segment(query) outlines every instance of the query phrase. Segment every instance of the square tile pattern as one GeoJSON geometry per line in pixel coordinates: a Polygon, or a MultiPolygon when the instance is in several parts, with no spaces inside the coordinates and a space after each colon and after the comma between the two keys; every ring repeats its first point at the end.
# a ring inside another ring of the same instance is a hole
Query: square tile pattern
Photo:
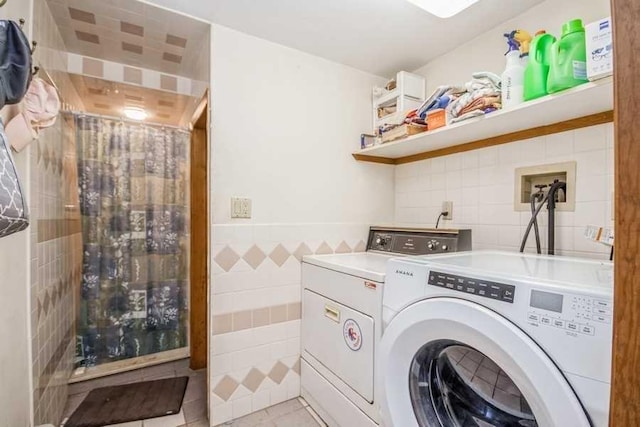
{"type": "Polygon", "coordinates": [[[142,70],[129,67],[124,67],[124,79],[131,82],[132,84],[121,83],[115,84],[94,76],[102,75],[103,70],[101,61],[96,61],[85,57],[83,75],[71,74],[70,78],[77,88],[79,95],[83,98],[85,107],[84,111],[88,113],[109,115],[118,117],[122,115],[122,110],[127,106],[144,108],[149,114],[149,121],[174,126],[180,125],[184,114],[194,103],[198,98],[155,89],[143,88],[137,85],[142,77],[142,70]]]}
{"type": "Polygon", "coordinates": [[[326,427],[326,425],[308,405],[302,398],[295,398],[279,404],[223,424],[220,426],[233,427],[319,427],[317,426],[326,427]]]}
{"type": "Polygon", "coordinates": [[[182,64],[196,64],[208,42],[209,24],[142,2],[115,0],[47,0],[49,6],[62,35],[66,49],[70,52],[92,57],[96,57],[132,66],[139,66],[167,73],[189,76],[199,71],[182,64]]]}
{"type": "MultiPolygon", "coordinates": [[[[398,224],[413,226],[430,226],[434,224],[444,201],[453,201],[453,221],[444,221],[443,226],[450,228],[471,228],[473,232],[473,249],[490,249],[517,250],[531,216],[529,212],[514,211],[515,169],[519,167],[544,165],[572,161],[577,163],[575,212],[556,212],[556,254],[606,259],[610,248],[583,238],[586,225],[613,227],[612,208],[614,177],[613,124],[604,124],[575,130],[397,166],[395,170],[395,217],[398,224]]],[[[547,248],[547,214],[539,216],[542,247],[547,248]]],[[[535,239],[530,235],[527,246],[527,252],[535,252],[535,239]]]]}

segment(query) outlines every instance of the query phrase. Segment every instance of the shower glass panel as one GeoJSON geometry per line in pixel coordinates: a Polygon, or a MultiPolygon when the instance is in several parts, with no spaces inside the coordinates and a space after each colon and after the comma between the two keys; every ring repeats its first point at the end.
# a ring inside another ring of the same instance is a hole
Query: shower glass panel
{"type": "Polygon", "coordinates": [[[137,123],[87,115],[79,115],[75,118],[78,144],[78,168],[83,237],[83,269],[78,326],[78,354],[81,364],[88,367],[180,348],[188,346],[188,250],[189,246],[188,167],[189,133],[181,129],[137,123]]]}

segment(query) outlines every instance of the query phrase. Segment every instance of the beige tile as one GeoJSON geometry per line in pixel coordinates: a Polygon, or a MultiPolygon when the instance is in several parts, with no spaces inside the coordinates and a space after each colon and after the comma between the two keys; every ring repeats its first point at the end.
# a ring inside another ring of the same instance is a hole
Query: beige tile
{"type": "Polygon", "coordinates": [[[104,64],[102,61],[84,57],[83,60],[83,74],[90,75],[98,77],[103,77],[104,73],[104,64]]]}
{"type": "Polygon", "coordinates": [[[100,39],[98,35],[81,31],[76,30],[75,33],[78,40],[90,43],[96,44],[100,44],[100,39]]]}
{"type": "Polygon", "coordinates": [[[277,323],[279,323],[287,321],[287,305],[285,304],[286,305],[282,305],[274,306],[270,307],[270,314],[271,322],[272,324],[277,323]]]}
{"type": "Polygon", "coordinates": [[[183,404],[184,417],[187,423],[191,423],[202,419],[206,419],[207,413],[207,399],[201,399],[199,400],[192,401],[183,404]]]}
{"type": "Polygon", "coordinates": [[[167,52],[163,52],[163,59],[166,61],[174,63],[179,64],[182,62],[182,56],[167,52]]]}
{"type": "Polygon", "coordinates": [[[233,330],[232,314],[228,313],[229,314],[216,315],[213,317],[212,326],[212,330],[213,334],[222,334],[230,332],[233,330]]]}
{"type": "Polygon", "coordinates": [[[317,249],[316,248],[315,254],[332,254],[333,252],[332,248],[325,242],[322,242],[317,249]]]}
{"type": "Polygon", "coordinates": [[[184,409],[177,414],[161,417],[143,420],[144,427],[173,427],[185,424],[187,422],[185,412],[184,414],[184,409]]]}
{"type": "Polygon", "coordinates": [[[301,402],[297,399],[292,399],[270,407],[266,409],[267,413],[273,418],[278,418],[283,416],[297,411],[304,408],[301,402]]]}
{"type": "Polygon", "coordinates": [[[257,245],[253,245],[244,255],[243,258],[253,269],[257,269],[258,266],[263,262],[266,257],[264,253],[257,245]]]}
{"type": "Polygon", "coordinates": [[[235,391],[239,385],[234,379],[227,375],[225,375],[218,383],[214,388],[212,392],[225,401],[228,401],[231,396],[235,391]]]}
{"type": "Polygon", "coordinates": [[[95,25],[96,21],[94,13],[92,13],[77,9],[70,7],[68,8],[71,19],[95,25]]]}
{"type": "Polygon", "coordinates": [[[294,412],[285,415],[281,417],[274,420],[273,421],[276,427],[318,427],[319,425],[317,421],[313,417],[307,410],[305,407],[294,412]]]}
{"type": "Polygon", "coordinates": [[[286,262],[291,255],[283,245],[279,244],[270,254],[269,257],[273,260],[276,265],[281,266],[286,262]]]}
{"type": "Polygon", "coordinates": [[[167,44],[183,48],[185,48],[187,43],[187,40],[181,37],[176,36],[171,34],[167,34],[166,41],[167,44]]]}
{"type": "Polygon", "coordinates": [[[121,32],[142,37],[144,36],[144,27],[134,24],[129,23],[124,21],[121,21],[121,32]]]}
{"type": "Polygon", "coordinates": [[[291,303],[287,305],[287,318],[289,321],[293,320],[297,320],[301,318],[301,303],[291,303]]]}
{"type": "Polygon", "coordinates": [[[215,262],[224,270],[228,272],[237,262],[240,258],[236,252],[232,250],[228,245],[223,250],[214,257],[215,262]]]}
{"type": "Polygon", "coordinates": [[[125,42],[122,42],[122,50],[140,55],[144,54],[143,53],[143,47],[139,45],[125,42]]]}
{"type": "Polygon", "coordinates": [[[253,327],[265,326],[270,324],[270,310],[267,306],[267,308],[262,308],[253,310],[253,327]]]}
{"type": "Polygon", "coordinates": [[[253,392],[255,392],[261,384],[264,379],[267,376],[257,369],[256,368],[252,368],[247,375],[243,381],[242,384],[246,387],[253,392]]]}
{"type": "Polygon", "coordinates": [[[362,240],[360,240],[354,248],[354,252],[362,252],[366,251],[366,243],[362,240]]]}
{"type": "Polygon", "coordinates": [[[352,250],[348,244],[344,241],[342,241],[335,250],[335,253],[348,253],[352,252],[352,250]]]}
{"type": "Polygon", "coordinates": [[[233,331],[238,331],[251,328],[252,326],[252,312],[253,311],[249,310],[242,311],[236,312],[232,314],[233,318],[233,331]]]}
{"type": "Polygon", "coordinates": [[[302,261],[303,256],[313,254],[313,252],[305,243],[301,243],[298,247],[294,252],[293,255],[299,260],[297,261],[302,261]]]}
{"type": "MultiPolygon", "coordinates": [[[[108,425],[104,427],[143,427],[143,421],[133,421],[131,422],[121,423],[108,425]]],[[[151,424],[148,425],[151,427],[151,424]]],[[[164,418],[166,417],[161,417],[164,418]]]]}
{"type": "Polygon", "coordinates": [[[279,384],[281,383],[288,372],[289,368],[285,365],[282,362],[278,361],[271,370],[268,375],[270,379],[279,384]]]}
{"type": "Polygon", "coordinates": [[[160,83],[161,89],[176,92],[177,90],[177,78],[169,75],[162,74],[161,76],[160,83]]]}
{"type": "Polygon", "coordinates": [[[292,367],[291,370],[299,375],[300,375],[301,367],[300,369],[301,363],[299,358],[292,367]]]}

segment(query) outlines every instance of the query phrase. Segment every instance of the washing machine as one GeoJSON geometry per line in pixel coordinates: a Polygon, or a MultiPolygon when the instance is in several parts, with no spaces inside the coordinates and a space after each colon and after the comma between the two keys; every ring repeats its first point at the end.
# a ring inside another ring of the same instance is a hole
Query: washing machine
{"type": "Polygon", "coordinates": [[[382,329],[382,297],[388,261],[393,257],[454,252],[471,249],[471,230],[412,229],[371,227],[366,252],[356,253],[304,256],[302,267],[301,378],[301,394],[329,426],[352,427],[377,426],[379,421],[378,408],[375,398],[375,360],[382,329]]]}
{"type": "Polygon", "coordinates": [[[479,251],[426,258],[392,259],[387,264],[387,278],[383,300],[383,335],[379,348],[377,380],[382,424],[386,427],[490,426],[603,427],[608,425],[612,339],[613,267],[611,262],[499,252],[479,251]]]}

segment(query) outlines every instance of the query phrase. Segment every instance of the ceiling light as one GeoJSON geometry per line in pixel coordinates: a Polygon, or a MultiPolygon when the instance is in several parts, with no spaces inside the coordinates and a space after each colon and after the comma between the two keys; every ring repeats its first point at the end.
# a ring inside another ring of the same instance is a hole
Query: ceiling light
{"type": "Polygon", "coordinates": [[[127,107],[123,110],[123,114],[128,118],[134,120],[141,121],[147,119],[148,115],[148,114],[144,109],[136,107],[127,107]]]}
{"type": "Polygon", "coordinates": [[[480,0],[406,0],[411,3],[440,18],[449,18],[461,12],[475,3],[480,0]]]}

